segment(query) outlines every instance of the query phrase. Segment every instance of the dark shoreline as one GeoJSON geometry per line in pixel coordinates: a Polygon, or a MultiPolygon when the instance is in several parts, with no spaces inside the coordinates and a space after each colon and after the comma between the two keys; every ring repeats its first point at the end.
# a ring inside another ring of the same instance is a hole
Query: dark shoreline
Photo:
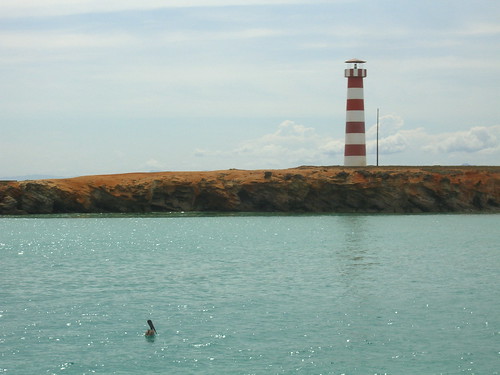
{"type": "Polygon", "coordinates": [[[0,215],[122,213],[126,214],[157,213],[245,213],[272,212],[281,213],[463,213],[500,212],[500,166],[494,166],[415,166],[353,167],[327,166],[322,167],[305,166],[296,168],[277,170],[228,170],[201,172],[165,172],[86,176],[64,179],[54,179],[0,182],[0,215]]]}

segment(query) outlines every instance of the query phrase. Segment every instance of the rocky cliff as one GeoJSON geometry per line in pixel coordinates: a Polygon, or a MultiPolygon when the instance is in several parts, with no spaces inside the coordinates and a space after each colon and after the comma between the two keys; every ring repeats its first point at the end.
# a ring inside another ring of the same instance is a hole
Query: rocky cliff
{"type": "Polygon", "coordinates": [[[477,212],[481,211],[500,212],[500,167],[431,167],[304,167],[282,170],[232,170],[205,172],[168,172],[89,176],[73,178],[24,181],[0,181],[0,214],[100,213],[104,212],[131,213],[181,211],[250,212],[332,212],[399,213],[440,212],[477,212]]]}

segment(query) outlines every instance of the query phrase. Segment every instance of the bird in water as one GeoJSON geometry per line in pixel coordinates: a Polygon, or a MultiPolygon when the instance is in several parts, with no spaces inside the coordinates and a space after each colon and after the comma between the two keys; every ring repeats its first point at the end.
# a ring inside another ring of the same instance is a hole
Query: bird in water
{"type": "Polygon", "coordinates": [[[150,336],[148,337],[154,336],[157,332],[151,320],[147,320],[148,326],[149,324],[150,329],[149,329],[145,332],[145,336],[150,336]]]}

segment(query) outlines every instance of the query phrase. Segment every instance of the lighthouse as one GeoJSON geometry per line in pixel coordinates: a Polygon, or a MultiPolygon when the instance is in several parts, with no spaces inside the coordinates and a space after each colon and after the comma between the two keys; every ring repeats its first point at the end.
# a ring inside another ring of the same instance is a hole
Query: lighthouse
{"type": "Polygon", "coordinates": [[[364,109],[363,81],[367,73],[363,66],[366,61],[355,59],[344,61],[349,65],[345,70],[345,76],[347,79],[347,92],[346,115],[346,127],[344,161],[344,166],[366,166],[365,122],[364,109]]]}

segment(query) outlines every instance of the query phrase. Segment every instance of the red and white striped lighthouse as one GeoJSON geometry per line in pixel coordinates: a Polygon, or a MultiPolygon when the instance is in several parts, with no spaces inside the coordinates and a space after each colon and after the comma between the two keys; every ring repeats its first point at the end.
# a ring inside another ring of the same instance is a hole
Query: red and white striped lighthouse
{"type": "Polygon", "coordinates": [[[356,59],[344,61],[350,65],[345,70],[345,76],[348,80],[347,85],[346,124],[345,148],[344,155],[344,166],[366,166],[365,122],[364,109],[363,78],[366,77],[366,70],[362,67],[366,61],[356,59]]]}

